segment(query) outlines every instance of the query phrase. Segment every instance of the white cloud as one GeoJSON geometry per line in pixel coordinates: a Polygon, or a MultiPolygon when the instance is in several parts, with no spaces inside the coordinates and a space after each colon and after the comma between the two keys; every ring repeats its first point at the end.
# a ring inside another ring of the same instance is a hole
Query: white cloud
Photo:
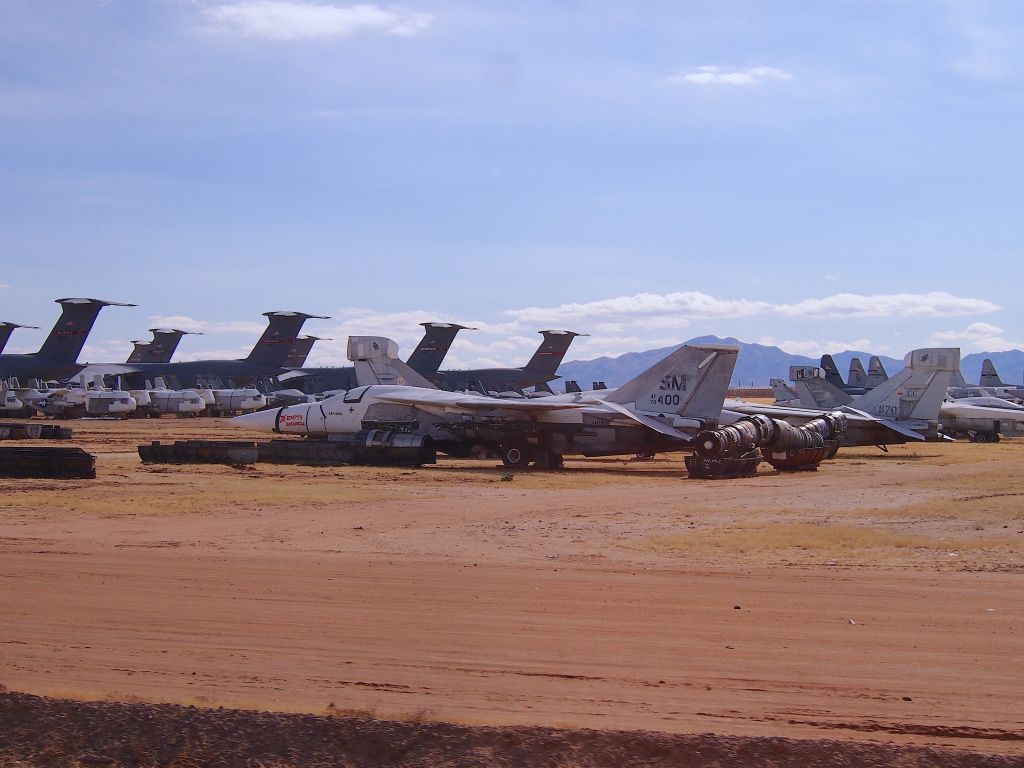
{"type": "Polygon", "coordinates": [[[647,326],[654,325],[661,328],[674,326],[686,327],[689,318],[731,318],[749,316],[766,311],[771,306],[765,302],[742,299],[721,299],[699,292],[668,293],[663,295],[646,293],[611,298],[591,302],[564,304],[548,308],[535,307],[507,310],[501,313],[515,318],[519,323],[550,324],[572,330],[579,328],[566,327],[597,321],[621,323],[641,323],[647,326]]]}
{"type": "Polygon", "coordinates": [[[931,292],[924,294],[912,294],[906,293],[865,295],[845,293],[832,295],[821,299],[806,299],[796,303],[776,305],[774,311],[788,317],[945,317],[988,313],[1000,310],[999,306],[986,300],[953,296],[945,292],[931,292]]]}
{"type": "Polygon", "coordinates": [[[424,30],[432,23],[433,17],[429,14],[365,3],[345,6],[301,0],[243,0],[239,2],[223,3],[203,9],[201,13],[207,23],[206,31],[219,34],[233,34],[245,37],[285,41],[340,38],[365,30],[374,30],[401,36],[412,36],[424,30]]]}
{"type": "Polygon", "coordinates": [[[155,327],[173,328],[196,333],[216,333],[220,332],[253,334],[257,336],[261,335],[268,324],[251,321],[230,321],[214,323],[195,319],[187,316],[150,316],[149,319],[155,327]]]}
{"type": "Polygon", "coordinates": [[[1024,349],[1024,341],[1014,341],[1006,338],[1002,328],[988,323],[979,322],[970,324],[962,330],[951,330],[934,333],[928,341],[927,346],[959,346],[969,352],[975,352],[988,351],[993,352],[1014,349],[1024,349]]]}
{"type": "Polygon", "coordinates": [[[0,289],[6,289],[10,288],[10,284],[0,283],[0,289]]]}
{"type": "Polygon", "coordinates": [[[793,76],[786,71],[773,67],[759,66],[730,71],[717,66],[702,66],[693,71],[671,75],[664,79],[669,84],[686,84],[723,86],[752,86],[771,80],[790,80],[793,76]]]}
{"type": "Polygon", "coordinates": [[[849,350],[884,354],[888,351],[888,347],[875,345],[871,340],[865,338],[846,341],[841,340],[797,339],[788,339],[779,341],[771,337],[763,337],[754,342],[767,346],[775,346],[791,354],[796,354],[808,357],[817,358],[826,353],[833,354],[849,350]]]}

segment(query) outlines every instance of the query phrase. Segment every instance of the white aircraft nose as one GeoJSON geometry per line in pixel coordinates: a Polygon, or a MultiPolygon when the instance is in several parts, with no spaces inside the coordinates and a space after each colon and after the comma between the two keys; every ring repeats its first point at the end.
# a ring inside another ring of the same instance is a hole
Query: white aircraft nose
{"type": "Polygon", "coordinates": [[[249,429],[266,432],[273,432],[275,426],[276,418],[279,409],[270,409],[237,416],[229,419],[229,423],[236,426],[249,429]]]}

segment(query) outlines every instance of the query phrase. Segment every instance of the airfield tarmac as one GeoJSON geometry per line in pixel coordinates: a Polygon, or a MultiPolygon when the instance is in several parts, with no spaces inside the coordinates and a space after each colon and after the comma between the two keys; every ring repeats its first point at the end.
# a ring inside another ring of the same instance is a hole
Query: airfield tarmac
{"type": "Polygon", "coordinates": [[[75,444],[97,454],[97,480],[0,480],[0,684],[13,691],[76,699],[174,703],[461,724],[535,726],[931,745],[995,755],[1024,755],[1024,440],[981,446],[966,443],[844,450],[817,472],[779,476],[765,464],[756,479],[688,481],[679,453],[641,462],[619,458],[569,460],[561,472],[517,472],[507,481],[498,461],[447,461],[422,469],[141,465],[135,446],[153,439],[263,439],[212,419],[72,422],[75,444]]]}

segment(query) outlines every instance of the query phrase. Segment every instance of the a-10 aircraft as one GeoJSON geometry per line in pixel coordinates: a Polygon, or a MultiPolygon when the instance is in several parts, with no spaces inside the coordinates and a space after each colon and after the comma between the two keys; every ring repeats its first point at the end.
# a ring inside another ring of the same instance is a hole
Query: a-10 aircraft
{"type": "Polygon", "coordinates": [[[85,366],[76,361],[101,309],[106,306],[130,306],[134,305],[88,298],[65,298],[56,300],[62,307],[62,313],[38,352],[23,354],[0,354],[0,378],[17,378],[24,382],[31,379],[46,380],[64,380],[81,371],[85,366]]]}
{"type": "Polygon", "coordinates": [[[390,340],[377,337],[349,337],[349,352],[361,381],[392,381],[396,383],[359,386],[316,403],[275,408],[234,418],[232,423],[255,430],[328,439],[337,436],[357,436],[377,429],[413,433],[453,455],[464,455],[471,445],[481,445],[499,453],[507,466],[558,467],[566,453],[590,456],[645,453],[679,450],[692,444],[697,431],[718,418],[738,354],[737,346],[709,345],[684,346],[619,388],[535,398],[503,398],[437,389],[397,358],[397,346],[390,340]]]}

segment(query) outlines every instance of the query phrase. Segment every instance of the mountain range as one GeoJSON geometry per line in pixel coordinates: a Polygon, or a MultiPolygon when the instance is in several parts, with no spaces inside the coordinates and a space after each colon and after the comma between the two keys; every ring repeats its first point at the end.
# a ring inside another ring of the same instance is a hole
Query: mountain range
{"type": "MultiPolygon", "coordinates": [[[[771,378],[787,378],[790,366],[819,364],[819,359],[788,353],[778,347],[747,343],[732,337],[701,336],[682,343],[689,344],[709,343],[738,345],[740,350],[733,378],[733,386],[768,386],[771,378]]],[[[583,388],[589,388],[593,382],[604,381],[610,388],[621,385],[682,345],[673,346],[626,354],[616,357],[602,357],[591,360],[566,361],[558,368],[558,374],[565,380],[576,380],[583,388]]],[[[966,381],[973,384],[978,382],[983,359],[991,358],[1003,381],[1009,384],[1020,384],[1024,375],[1024,351],[1014,349],[1009,351],[974,353],[961,358],[961,369],[966,381]]],[[[832,355],[845,380],[848,375],[850,359],[858,356],[866,369],[872,353],[847,350],[832,355]]],[[[890,377],[905,366],[902,359],[879,356],[890,377]]]]}

